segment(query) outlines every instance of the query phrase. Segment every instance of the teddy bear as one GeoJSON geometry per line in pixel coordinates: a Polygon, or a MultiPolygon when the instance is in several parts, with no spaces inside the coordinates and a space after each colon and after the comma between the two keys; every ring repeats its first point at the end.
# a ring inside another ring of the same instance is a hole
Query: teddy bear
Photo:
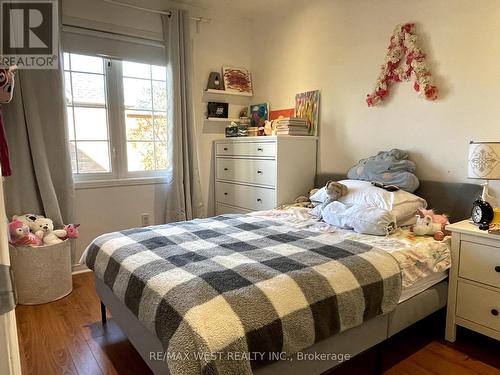
{"type": "Polygon", "coordinates": [[[40,217],[35,220],[34,225],[35,231],[35,235],[43,241],[44,245],[52,245],[57,244],[63,242],[62,238],[63,238],[68,234],[64,229],[54,230],[53,220],[46,218],[40,217]]]}
{"type": "Polygon", "coordinates": [[[448,223],[449,225],[449,220],[447,216],[443,214],[440,215],[436,214],[434,210],[419,209],[417,212],[417,220],[416,224],[411,227],[410,231],[417,235],[421,236],[426,235],[433,235],[434,239],[438,241],[441,241],[447,236],[452,234],[444,228],[448,223]]]}
{"type": "Polygon", "coordinates": [[[322,210],[323,209],[330,203],[337,200],[348,193],[348,189],[347,186],[341,183],[334,181],[330,180],[326,183],[325,187],[325,191],[327,196],[327,199],[323,202],[322,206],[322,210]]]}
{"type": "Polygon", "coordinates": [[[43,245],[42,240],[31,232],[28,226],[20,220],[16,219],[9,223],[8,228],[9,226],[9,234],[10,238],[9,242],[13,245],[20,245],[27,246],[29,245],[34,246],[38,246],[43,245]]]}

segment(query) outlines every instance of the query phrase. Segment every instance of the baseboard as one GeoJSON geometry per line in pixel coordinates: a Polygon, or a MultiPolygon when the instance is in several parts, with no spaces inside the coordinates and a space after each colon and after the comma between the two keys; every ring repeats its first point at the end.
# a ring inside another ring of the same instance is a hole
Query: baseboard
{"type": "Polygon", "coordinates": [[[74,275],[82,273],[88,272],[92,271],[89,268],[82,264],[75,264],[77,265],[73,265],[72,270],[72,274],[74,275]]]}

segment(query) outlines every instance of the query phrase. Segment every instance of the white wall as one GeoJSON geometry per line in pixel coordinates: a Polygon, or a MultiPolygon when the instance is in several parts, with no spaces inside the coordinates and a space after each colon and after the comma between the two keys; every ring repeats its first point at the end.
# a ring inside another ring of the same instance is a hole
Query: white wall
{"type": "Polygon", "coordinates": [[[418,167],[417,173],[421,178],[448,181],[466,181],[466,162],[468,142],[472,140],[500,140],[500,75],[498,65],[500,54],[500,25],[498,21],[500,2],[496,0],[422,0],[418,1],[384,0],[316,0],[281,8],[279,15],[271,13],[257,21],[254,28],[252,67],[257,100],[270,102],[272,108],[292,108],[295,93],[313,89],[321,89],[319,170],[323,172],[344,172],[359,159],[373,154],[380,150],[396,147],[408,150],[418,167]],[[422,49],[427,53],[434,77],[441,91],[439,101],[427,102],[416,95],[410,83],[393,84],[390,97],[385,105],[373,109],[366,106],[365,97],[372,89],[384,59],[390,36],[397,23],[415,22],[422,49]]]}
{"type": "MultiPolygon", "coordinates": [[[[203,120],[206,109],[206,103],[202,102],[202,92],[206,85],[209,72],[221,70],[221,66],[226,64],[250,68],[250,24],[248,20],[236,17],[223,9],[211,10],[192,8],[190,13],[195,16],[212,17],[212,23],[200,25],[200,33],[196,33],[196,23],[192,22],[191,34],[193,42],[194,70],[194,93],[201,179],[205,207],[211,215],[213,211],[213,179],[211,175],[212,151],[212,141],[223,136],[224,126],[212,124],[204,125],[203,120]]],[[[165,205],[164,193],[165,185],[142,185],[136,186],[76,190],[75,220],[82,224],[81,237],[77,242],[75,262],[92,239],[103,233],[133,227],[140,226],[140,217],[142,213],[150,213],[154,219],[153,224],[162,223],[165,205]]],[[[63,23],[157,39],[162,37],[160,16],[111,5],[99,0],[63,0],[63,23]]],[[[168,9],[167,2],[151,0],[149,1],[135,1],[138,5],[155,9],[168,9]]]]}

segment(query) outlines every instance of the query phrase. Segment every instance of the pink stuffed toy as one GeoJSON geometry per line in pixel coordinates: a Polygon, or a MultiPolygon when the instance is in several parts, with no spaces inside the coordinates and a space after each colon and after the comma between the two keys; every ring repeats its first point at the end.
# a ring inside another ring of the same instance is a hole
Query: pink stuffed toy
{"type": "Polygon", "coordinates": [[[433,209],[428,210],[426,209],[419,209],[417,212],[417,223],[409,229],[417,235],[424,235],[426,234],[433,235],[434,239],[438,241],[442,241],[447,235],[451,235],[451,233],[445,229],[445,226],[449,224],[449,220],[447,215],[442,214],[438,215],[433,209]]]}
{"type": "Polygon", "coordinates": [[[10,243],[14,245],[18,245],[29,246],[27,245],[35,246],[39,246],[43,245],[42,240],[32,233],[30,231],[29,227],[19,220],[15,219],[8,225],[10,238],[10,243]]]}
{"type": "Polygon", "coordinates": [[[75,239],[79,237],[79,233],[78,228],[80,225],[81,224],[67,224],[69,225],[65,225],[63,229],[64,230],[66,231],[66,236],[62,238],[63,240],[70,239],[75,239]]]}

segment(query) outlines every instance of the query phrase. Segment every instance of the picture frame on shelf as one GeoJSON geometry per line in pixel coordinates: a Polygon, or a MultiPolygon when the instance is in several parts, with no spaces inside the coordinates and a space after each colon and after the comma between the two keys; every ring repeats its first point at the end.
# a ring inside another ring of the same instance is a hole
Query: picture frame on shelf
{"type": "Polygon", "coordinates": [[[207,105],[207,118],[228,118],[229,107],[229,103],[213,102],[208,102],[207,105]]]}
{"type": "Polygon", "coordinates": [[[252,95],[253,91],[252,82],[250,73],[247,69],[243,68],[234,67],[228,66],[223,66],[222,71],[224,87],[225,91],[231,93],[244,93],[252,95]]]}

